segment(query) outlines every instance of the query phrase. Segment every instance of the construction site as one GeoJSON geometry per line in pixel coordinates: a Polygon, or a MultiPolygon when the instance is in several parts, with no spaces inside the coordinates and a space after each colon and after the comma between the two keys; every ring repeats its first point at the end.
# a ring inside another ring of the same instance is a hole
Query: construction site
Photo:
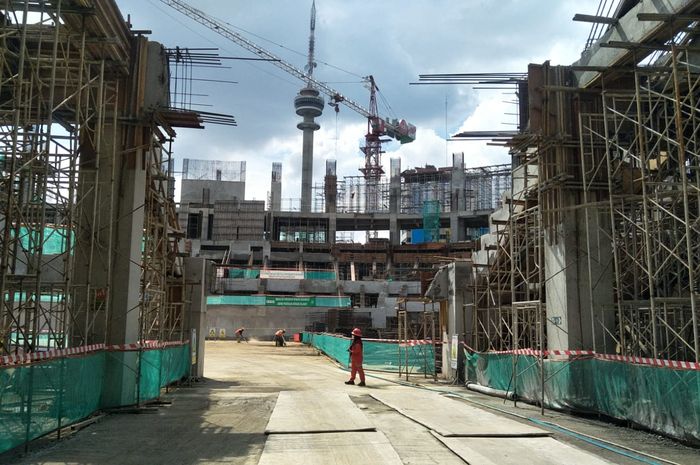
{"type": "Polygon", "coordinates": [[[219,18],[229,13],[183,0],[148,0],[192,30],[213,33],[221,49],[162,43],[153,31],[136,29],[138,11],[125,13],[119,0],[0,0],[0,464],[270,464],[282,461],[316,464],[699,464],[700,455],[700,0],[599,0],[596,10],[574,15],[573,21],[591,26],[578,60],[569,64],[534,63],[513,72],[426,73],[415,76],[414,89],[480,87],[514,95],[517,121],[512,130],[461,130],[443,142],[483,142],[502,151],[510,162],[475,165],[469,152],[426,153],[422,164],[410,167],[400,149],[425,134],[406,120],[381,114],[379,86],[372,75],[362,77],[370,105],[358,103],[317,76],[316,41],[317,2],[312,2],[303,69],[258,44],[260,37],[219,18]],[[266,173],[251,169],[259,160],[223,158],[205,139],[211,128],[227,128],[233,141],[248,108],[198,110],[196,82],[229,82],[235,60],[252,60],[262,69],[276,69],[299,86],[288,102],[300,138],[293,167],[274,157],[266,173]],[[357,152],[362,161],[357,173],[340,172],[344,161],[325,157],[323,173],[313,173],[326,108],[359,115],[366,127],[357,152]],[[181,138],[195,139],[200,154],[180,151],[181,138]],[[360,385],[355,385],[357,339],[361,340],[360,385]],[[197,69],[213,69],[215,78],[197,79],[197,69]],[[266,199],[246,196],[265,183],[266,199]]]}

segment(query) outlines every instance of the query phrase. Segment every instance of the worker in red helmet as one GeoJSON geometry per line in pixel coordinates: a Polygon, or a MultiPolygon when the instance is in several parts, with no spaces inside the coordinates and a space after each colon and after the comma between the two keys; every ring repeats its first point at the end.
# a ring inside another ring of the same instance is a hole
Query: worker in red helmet
{"type": "Polygon", "coordinates": [[[356,376],[359,372],[360,380],[359,386],[365,386],[365,376],[362,364],[363,364],[363,352],[362,333],[359,328],[354,328],[352,331],[353,340],[348,350],[350,352],[351,370],[351,375],[350,380],[346,381],[345,384],[354,385],[356,376]]]}

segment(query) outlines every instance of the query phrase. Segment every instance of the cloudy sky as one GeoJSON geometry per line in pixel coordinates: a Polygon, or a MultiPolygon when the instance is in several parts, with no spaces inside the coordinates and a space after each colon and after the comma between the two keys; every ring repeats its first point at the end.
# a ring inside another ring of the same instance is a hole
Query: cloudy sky
{"type": "MultiPolygon", "coordinates": [[[[444,167],[451,152],[464,152],[467,167],[509,162],[507,151],[478,142],[446,142],[445,135],[465,130],[513,130],[515,106],[506,102],[514,100],[514,95],[492,90],[475,90],[467,86],[411,86],[424,73],[526,72],[528,63],[570,64],[579,58],[591,25],[571,21],[575,13],[594,14],[599,0],[316,0],[316,77],[367,108],[369,104],[369,91],[361,84],[361,76],[373,75],[380,90],[379,115],[407,120],[417,127],[417,141],[407,145],[388,144],[382,162],[388,173],[389,158],[400,157],[403,169],[430,164],[444,167]]],[[[294,114],[293,98],[304,83],[267,62],[227,61],[228,69],[195,69],[195,78],[237,81],[233,84],[194,81],[193,86],[195,109],[233,114],[239,127],[208,126],[206,130],[179,130],[174,152],[179,162],[184,158],[247,161],[247,199],[266,199],[272,162],[283,162],[283,198],[300,198],[301,132],[295,128],[299,118],[294,114]]],[[[310,0],[189,0],[189,4],[230,24],[232,28],[284,60],[303,70],[308,46],[310,0]]],[[[249,57],[253,55],[156,0],[116,0],[126,18],[128,14],[135,29],[152,29],[151,40],[159,41],[167,47],[217,47],[224,56],[249,57]]],[[[366,130],[366,120],[343,105],[337,116],[330,106],[318,120],[322,127],[315,134],[314,183],[321,183],[327,158],[337,159],[339,176],[357,176],[364,159],[359,148],[366,130]]]]}

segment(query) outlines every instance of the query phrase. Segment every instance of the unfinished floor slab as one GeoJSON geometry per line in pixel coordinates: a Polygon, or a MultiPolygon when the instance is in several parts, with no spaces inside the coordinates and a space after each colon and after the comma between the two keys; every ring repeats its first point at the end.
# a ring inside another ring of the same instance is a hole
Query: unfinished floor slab
{"type": "Polygon", "coordinates": [[[380,432],[352,432],[348,433],[297,434],[269,435],[258,465],[278,465],[282,463],[313,465],[354,465],[358,464],[367,465],[402,465],[402,461],[384,434],[380,432]]]}
{"type": "Polygon", "coordinates": [[[331,432],[345,432],[374,431],[375,427],[358,407],[352,401],[346,393],[339,391],[315,391],[281,391],[265,431],[266,434],[322,433],[331,432]]]}
{"type": "Polygon", "coordinates": [[[462,459],[471,465],[560,465],[566,463],[581,465],[611,465],[611,463],[591,454],[548,437],[443,437],[433,432],[434,436],[462,459]]]}
{"type": "Polygon", "coordinates": [[[415,421],[445,437],[526,437],[549,436],[548,432],[539,428],[508,419],[468,405],[462,402],[444,397],[438,393],[424,390],[407,389],[373,392],[369,393],[372,397],[415,421]]]}

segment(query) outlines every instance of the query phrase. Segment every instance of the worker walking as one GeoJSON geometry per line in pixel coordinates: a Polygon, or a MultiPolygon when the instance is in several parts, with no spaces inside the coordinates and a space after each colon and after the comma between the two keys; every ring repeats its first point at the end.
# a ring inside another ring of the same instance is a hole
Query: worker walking
{"type": "Polygon", "coordinates": [[[277,347],[286,346],[286,342],[284,336],[287,330],[283,329],[279,329],[281,330],[276,331],[274,338],[276,348],[277,347]]]}
{"type": "Polygon", "coordinates": [[[242,340],[246,342],[247,344],[248,340],[243,334],[245,330],[245,328],[244,327],[240,327],[234,333],[237,339],[237,341],[239,344],[242,340]]]}
{"type": "Polygon", "coordinates": [[[360,328],[354,328],[352,331],[353,340],[348,350],[350,352],[351,370],[350,380],[346,381],[345,384],[354,385],[356,376],[359,372],[360,380],[359,386],[365,386],[365,376],[363,368],[363,351],[362,334],[360,328]]]}

